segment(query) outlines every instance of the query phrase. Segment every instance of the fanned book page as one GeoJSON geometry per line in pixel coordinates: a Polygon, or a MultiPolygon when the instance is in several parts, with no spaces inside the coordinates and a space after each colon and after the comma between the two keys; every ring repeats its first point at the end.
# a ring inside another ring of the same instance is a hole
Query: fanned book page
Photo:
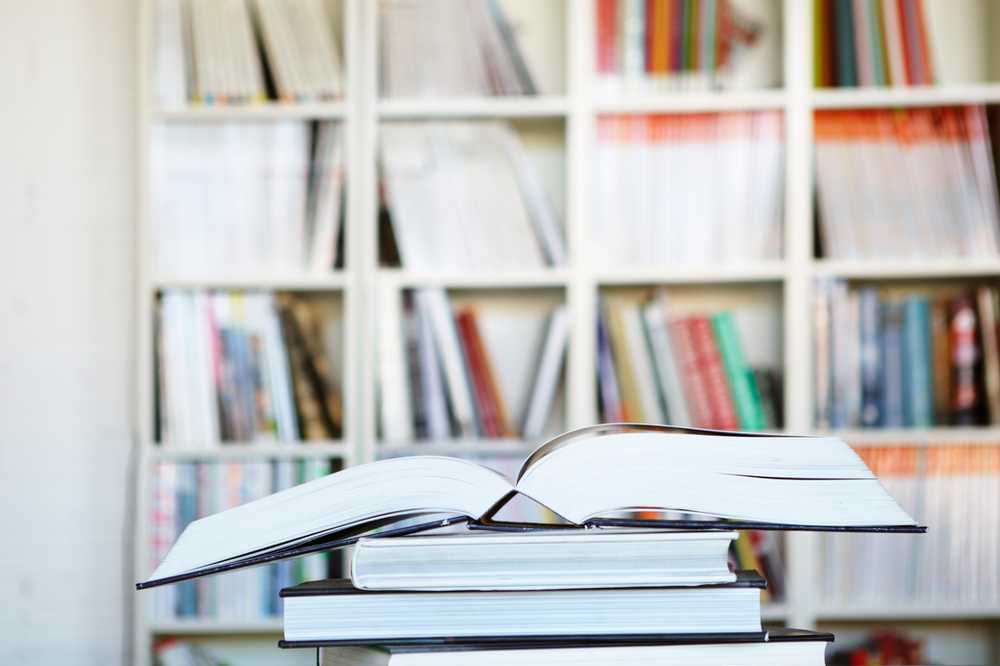
{"type": "Polygon", "coordinates": [[[861,459],[843,441],[832,437],[803,437],[715,432],[637,424],[607,424],[577,430],[553,439],[529,457],[515,482],[477,464],[456,458],[423,456],[383,460],[353,468],[190,523],[143,588],[237,567],[263,553],[279,553],[316,539],[385,524],[399,518],[423,514],[448,514],[481,519],[516,493],[522,493],[577,526],[600,516],[638,509],[678,510],[792,529],[859,529],[920,531],[916,523],[889,495],[861,459]]]}

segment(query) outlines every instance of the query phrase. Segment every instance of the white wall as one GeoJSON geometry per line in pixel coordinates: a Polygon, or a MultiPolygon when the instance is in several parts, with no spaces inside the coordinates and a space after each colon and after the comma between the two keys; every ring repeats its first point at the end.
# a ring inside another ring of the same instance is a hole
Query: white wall
{"type": "Polygon", "coordinates": [[[131,433],[133,221],[134,1],[125,0],[0,0],[0,549],[0,663],[5,665],[74,663],[86,666],[122,663],[125,622],[125,503],[131,433]]]}

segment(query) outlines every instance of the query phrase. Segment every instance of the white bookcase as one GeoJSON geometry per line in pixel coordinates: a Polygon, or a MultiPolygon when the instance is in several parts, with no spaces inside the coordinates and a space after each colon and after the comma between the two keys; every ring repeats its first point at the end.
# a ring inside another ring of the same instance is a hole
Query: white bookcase
{"type": "MultiPolygon", "coordinates": [[[[639,293],[661,284],[675,289],[681,302],[705,299],[722,304],[749,298],[778,304],[782,334],[785,428],[794,433],[813,432],[813,280],[820,275],[869,282],[958,280],[1000,276],[1000,262],[846,262],[814,259],[812,132],[816,109],[925,106],[1000,102],[1000,58],[990,51],[989,26],[1000,26],[1000,3],[993,0],[929,0],[928,20],[945,21],[950,55],[942,86],[898,89],[814,89],[812,80],[813,0],[733,0],[768,19],[766,48],[749,66],[773,69],[778,87],[615,99],[596,98],[594,68],[595,14],[592,0],[501,0],[546,94],[523,98],[384,100],[378,98],[377,2],[346,0],[333,4],[340,20],[346,91],[343,101],[331,104],[200,107],[165,112],[150,106],[151,0],[141,0],[138,21],[139,82],[137,150],[137,297],[135,547],[133,580],[146,578],[149,480],[154,460],[187,459],[330,456],[348,466],[377,459],[391,450],[378,442],[374,334],[376,289],[440,285],[464,299],[511,302],[565,301],[571,310],[572,326],[559,414],[552,419],[555,428],[573,428],[597,421],[595,357],[597,293],[603,289],[639,293]],[[276,280],[242,276],[213,281],[160,281],[149,269],[149,151],[151,123],[252,119],[332,119],[344,122],[346,142],[345,268],[321,277],[276,280]],[[330,293],[342,298],[344,317],[343,375],[344,439],[298,447],[233,446],[202,452],[166,451],[153,442],[153,371],[152,314],[157,292],[163,288],[253,288],[330,293]],[[591,209],[595,123],[599,115],[781,109],[785,118],[784,259],[766,264],[599,271],[592,260],[591,209]],[[571,263],[564,268],[512,273],[423,273],[379,267],[377,154],[380,122],[403,119],[463,119],[510,118],[529,150],[538,145],[547,156],[543,176],[563,213],[571,263]]],[[[1000,607],[827,607],[818,595],[818,538],[809,533],[789,533],[784,543],[789,590],[785,603],[764,608],[764,621],[836,631],[839,645],[875,624],[896,624],[927,636],[930,659],[952,663],[985,663],[1000,656],[1000,607]]],[[[133,597],[135,664],[150,664],[152,640],[161,635],[179,635],[205,645],[235,665],[259,663],[313,663],[309,651],[277,651],[281,623],[154,622],[147,614],[142,592],[133,597]]],[[[847,431],[836,433],[852,444],[883,443],[1000,442],[1000,429],[937,429],[917,431],[847,431]]],[[[527,453],[539,443],[496,439],[393,447],[391,453],[527,453]]]]}

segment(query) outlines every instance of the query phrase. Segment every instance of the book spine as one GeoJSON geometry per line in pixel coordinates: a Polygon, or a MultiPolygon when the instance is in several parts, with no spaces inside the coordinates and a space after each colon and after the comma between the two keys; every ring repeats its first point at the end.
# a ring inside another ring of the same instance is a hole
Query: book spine
{"type": "Polygon", "coordinates": [[[456,315],[456,326],[471,384],[474,390],[473,395],[482,433],[488,437],[499,438],[505,433],[501,425],[497,408],[489,384],[486,360],[481,353],[481,346],[477,342],[478,335],[475,329],[474,314],[469,310],[465,310],[456,315]]]}
{"type": "Polygon", "coordinates": [[[598,379],[603,418],[605,422],[625,422],[615,368],[608,332],[606,305],[602,300],[598,307],[597,336],[597,355],[598,379]]]}
{"type": "Polygon", "coordinates": [[[419,350],[418,327],[417,316],[412,292],[408,291],[403,293],[403,306],[404,310],[403,319],[405,334],[406,357],[412,401],[414,434],[417,439],[426,439],[428,435],[426,398],[424,394],[424,381],[419,350]]]}
{"type": "Polygon", "coordinates": [[[730,389],[739,419],[739,425],[742,430],[748,431],[761,430],[764,426],[764,419],[752,372],[746,362],[742,347],[732,315],[728,312],[721,312],[712,317],[712,323],[720,354],[729,382],[730,389]]]}
{"type": "Polygon", "coordinates": [[[981,394],[976,378],[977,365],[980,359],[980,350],[977,338],[978,320],[971,300],[961,296],[955,301],[950,326],[950,344],[952,356],[952,409],[954,425],[976,425],[979,421],[979,411],[981,403],[981,394]]]}
{"type": "Polygon", "coordinates": [[[862,393],[861,424],[864,427],[875,427],[881,424],[881,399],[883,374],[880,338],[880,301],[878,291],[873,288],[864,288],[859,293],[860,354],[862,393]]]}
{"type": "Polygon", "coordinates": [[[980,339],[982,348],[983,383],[985,391],[986,412],[989,424],[994,425],[1000,424],[1000,351],[997,339],[997,325],[1000,320],[996,307],[997,294],[994,288],[982,285],[977,291],[977,296],[979,316],[980,339]]]}
{"type": "Polygon", "coordinates": [[[702,371],[712,413],[712,419],[715,429],[726,430],[738,430],[739,423],[733,401],[720,357],[711,322],[707,316],[694,316],[689,321],[698,364],[702,371]]]}
{"type": "Polygon", "coordinates": [[[904,403],[903,356],[902,342],[903,314],[902,304],[896,302],[887,302],[882,305],[882,347],[884,382],[882,406],[883,427],[898,428],[905,426],[904,403]]]}
{"type": "Polygon", "coordinates": [[[691,318],[678,318],[671,321],[668,326],[675,348],[680,373],[685,390],[691,417],[695,427],[704,428],[714,428],[715,424],[710,398],[693,337],[691,318]]]}
{"type": "Polygon", "coordinates": [[[933,406],[931,374],[929,300],[918,296],[911,296],[903,303],[903,378],[905,401],[905,422],[908,427],[928,427],[933,425],[933,406]]]}

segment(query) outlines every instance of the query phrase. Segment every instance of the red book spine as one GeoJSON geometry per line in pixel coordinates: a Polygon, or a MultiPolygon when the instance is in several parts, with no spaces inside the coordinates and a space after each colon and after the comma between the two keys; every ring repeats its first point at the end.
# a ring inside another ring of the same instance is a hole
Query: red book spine
{"type": "Polygon", "coordinates": [[[691,334],[699,366],[701,370],[713,418],[713,427],[722,430],[738,430],[739,424],[731,393],[719,353],[710,319],[706,316],[695,316],[690,319],[691,334]]]}
{"type": "Polygon", "coordinates": [[[499,436],[516,436],[517,432],[511,424],[504,400],[492,368],[492,364],[479,332],[474,311],[469,311],[468,324],[470,340],[473,352],[477,359],[495,420],[499,436]]]}
{"type": "Polygon", "coordinates": [[[913,85],[919,83],[914,78],[913,63],[911,59],[911,55],[913,46],[911,43],[913,37],[907,29],[907,24],[906,20],[907,12],[907,4],[906,0],[896,0],[897,4],[903,55],[907,85],[913,85]]]}
{"type": "Polygon", "coordinates": [[[475,347],[471,330],[472,322],[472,314],[468,311],[464,311],[456,317],[456,326],[474,393],[474,398],[480,419],[481,431],[488,437],[499,437],[501,433],[493,406],[491,402],[480,360],[475,352],[475,347]]]}
{"type": "Polygon", "coordinates": [[[618,32],[617,26],[618,8],[618,0],[596,0],[596,20],[597,46],[596,50],[597,62],[597,71],[602,74],[608,74],[617,72],[619,68],[617,55],[618,51],[616,40],[618,32]]]}
{"type": "Polygon", "coordinates": [[[671,336],[675,349],[677,363],[681,373],[681,379],[688,402],[691,417],[695,427],[706,428],[714,428],[714,423],[712,410],[698,358],[691,330],[691,320],[686,318],[672,320],[669,324],[671,336]]]}
{"type": "Polygon", "coordinates": [[[932,66],[922,4],[919,0],[913,3],[916,24],[919,56],[921,65],[922,79],[919,83],[926,85],[932,85],[934,82],[932,72],[932,66]]]}

